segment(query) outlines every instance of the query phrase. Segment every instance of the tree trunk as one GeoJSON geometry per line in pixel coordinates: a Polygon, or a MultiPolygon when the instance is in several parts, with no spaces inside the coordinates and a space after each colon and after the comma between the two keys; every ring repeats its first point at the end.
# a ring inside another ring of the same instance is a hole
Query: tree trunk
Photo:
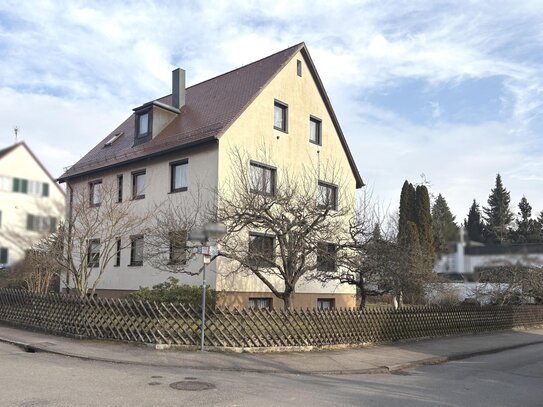
{"type": "Polygon", "coordinates": [[[364,284],[363,282],[360,282],[358,286],[359,305],[359,309],[363,309],[366,307],[366,303],[367,297],[364,284]]]}
{"type": "Polygon", "coordinates": [[[284,308],[285,310],[292,309],[293,305],[294,295],[294,291],[290,290],[284,292],[282,298],[284,302],[284,308]]]}

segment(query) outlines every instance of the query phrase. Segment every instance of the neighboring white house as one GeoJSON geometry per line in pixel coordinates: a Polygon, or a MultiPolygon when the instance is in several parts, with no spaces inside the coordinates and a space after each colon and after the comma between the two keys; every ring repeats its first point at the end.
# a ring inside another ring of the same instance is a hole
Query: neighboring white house
{"type": "MultiPolygon", "coordinates": [[[[185,89],[185,71],[178,69],[173,72],[172,94],[146,103],[134,109],[134,113],[101,141],[63,175],[58,180],[66,183],[68,190],[82,190],[91,195],[97,191],[96,186],[107,182],[118,185],[119,200],[132,199],[136,201],[134,210],[143,212],[166,201],[186,205],[182,198],[199,188],[202,193],[200,205],[213,205],[216,198],[215,192],[238,175],[232,172],[232,149],[243,148],[251,160],[246,169],[261,178],[269,187],[281,177],[301,173],[304,164],[335,165],[338,179],[329,179],[323,171],[314,181],[316,189],[325,189],[328,196],[354,210],[356,189],[362,187],[363,183],[331,105],[305,44],[301,43],[255,62],[189,87],[185,89]],[[264,156],[260,147],[267,146],[269,154],[264,156]]],[[[120,239],[132,239],[131,247],[119,252],[118,260],[104,275],[98,287],[98,295],[123,295],[142,286],[149,286],[162,282],[172,275],[156,269],[141,257],[145,236],[121,236],[120,239]]],[[[224,306],[280,307],[279,301],[257,277],[249,275],[227,276],[221,273],[227,261],[220,258],[209,267],[208,283],[223,294],[224,306]]],[[[294,301],[294,307],[352,307],[356,305],[354,286],[300,281],[294,301]]],[[[272,237],[248,231],[246,241],[267,247],[272,237]]],[[[201,276],[176,275],[182,283],[201,284],[201,276]]],[[[200,259],[187,267],[196,273],[202,265],[200,259]]],[[[92,250],[100,250],[97,244],[92,250]]]]}
{"type": "Polygon", "coordinates": [[[24,258],[25,252],[37,240],[46,234],[55,230],[60,218],[64,215],[65,201],[65,196],[63,191],[29,148],[25,142],[20,142],[0,150],[0,268],[12,265],[24,258]]]}
{"type": "Polygon", "coordinates": [[[450,280],[449,287],[457,292],[460,299],[475,298],[484,302],[486,296],[483,291],[488,290],[489,283],[479,283],[479,273],[484,270],[511,265],[538,266],[543,266],[543,243],[522,244],[486,245],[478,243],[466,243],[463,238],[463,234],[461,230],[461,241],[451,245],[450,253],[442,256],[436,264],[435,271],[450,280]]]}

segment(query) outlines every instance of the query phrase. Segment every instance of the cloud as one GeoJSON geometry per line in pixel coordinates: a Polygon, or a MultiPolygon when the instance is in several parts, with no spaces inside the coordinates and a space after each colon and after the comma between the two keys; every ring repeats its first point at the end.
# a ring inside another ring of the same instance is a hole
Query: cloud
{"type": "Polygon", "coordinates": [[[365,179],[385,201],[395,202],[404,178],[416,181],[423,171],[437,192],[445,193],[458,217],[463,216],[473,197],[485,202],[496,172],[501,172],[515,200],[526,193],[533,206],[543,209],[541,187],[543,146],[541,141],[543,81],[542,37],[543,9],[537,1],[473,1],[462,4],[446,1],[401,0],[328,2],[319,0],[234,2],[225,0],[204,2],[142,1],[52,2],[0,2],[0,116],[2,145],[11,141],[11,127],[16,123],[31,146],[38,146],[43,160],[55,175],[74,162],[130,113],[132,108],[148,100],[170,93],[170,71],[177,66],[186,67],[189,86],[305,40],[323,80],[365,179]],[[473,87],[479,94],[474,102],[471,93],[456,101],[466,108],[453,115],[447,110],[456,104],[449,101],[459,95],[444,90],[456,87],[460,91],[475,81],[485,81],[500,88],[490,92],[473,87]],[[480,115],[472,103],[500,106],[492,115],[480,115]],[[405,96],[400,103],[412,109],[402,109],[393,99],[399,94],[405,96]],[[415,98],[425,112],[417,115],[415,98]]]}

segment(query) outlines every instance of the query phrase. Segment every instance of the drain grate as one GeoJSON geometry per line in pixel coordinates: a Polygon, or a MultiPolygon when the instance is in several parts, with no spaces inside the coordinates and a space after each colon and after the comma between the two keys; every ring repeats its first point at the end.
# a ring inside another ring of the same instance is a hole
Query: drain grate
{"type": "Polygon", "coordinates": [[[214,384],[208,382],[194,381],[180,381],[169,384],[171,388],[176,390],[191,391],[202,391],[216,388],[214,384]]]}

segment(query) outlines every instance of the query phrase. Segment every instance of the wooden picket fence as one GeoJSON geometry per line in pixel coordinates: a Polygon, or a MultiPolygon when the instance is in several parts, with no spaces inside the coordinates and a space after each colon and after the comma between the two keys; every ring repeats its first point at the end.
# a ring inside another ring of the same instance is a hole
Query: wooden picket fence
{"type": "MultiPolygon", "coordinates": [[[[525,305],[524,306],[490,307],[467,306],[461,307],[404,307],[398,310],[387,308],[361,310],[353,309],[319,310],[296,310],[206,309],[206,346],[234,348],[320,346],[331,345],[351,345],[394,341],[403,339],[475,333],[543,325],[543,306],[525,305]]],[[[7,323],[64,335],[101,339],[109,339],[141,343],[198,346],[200,338],[200,310],[188,305],[102,298],[94,299],[82,299],[72,296],[56,294],[33,294],[22,290],[0,289],[0,321],[7,323]]]]}

